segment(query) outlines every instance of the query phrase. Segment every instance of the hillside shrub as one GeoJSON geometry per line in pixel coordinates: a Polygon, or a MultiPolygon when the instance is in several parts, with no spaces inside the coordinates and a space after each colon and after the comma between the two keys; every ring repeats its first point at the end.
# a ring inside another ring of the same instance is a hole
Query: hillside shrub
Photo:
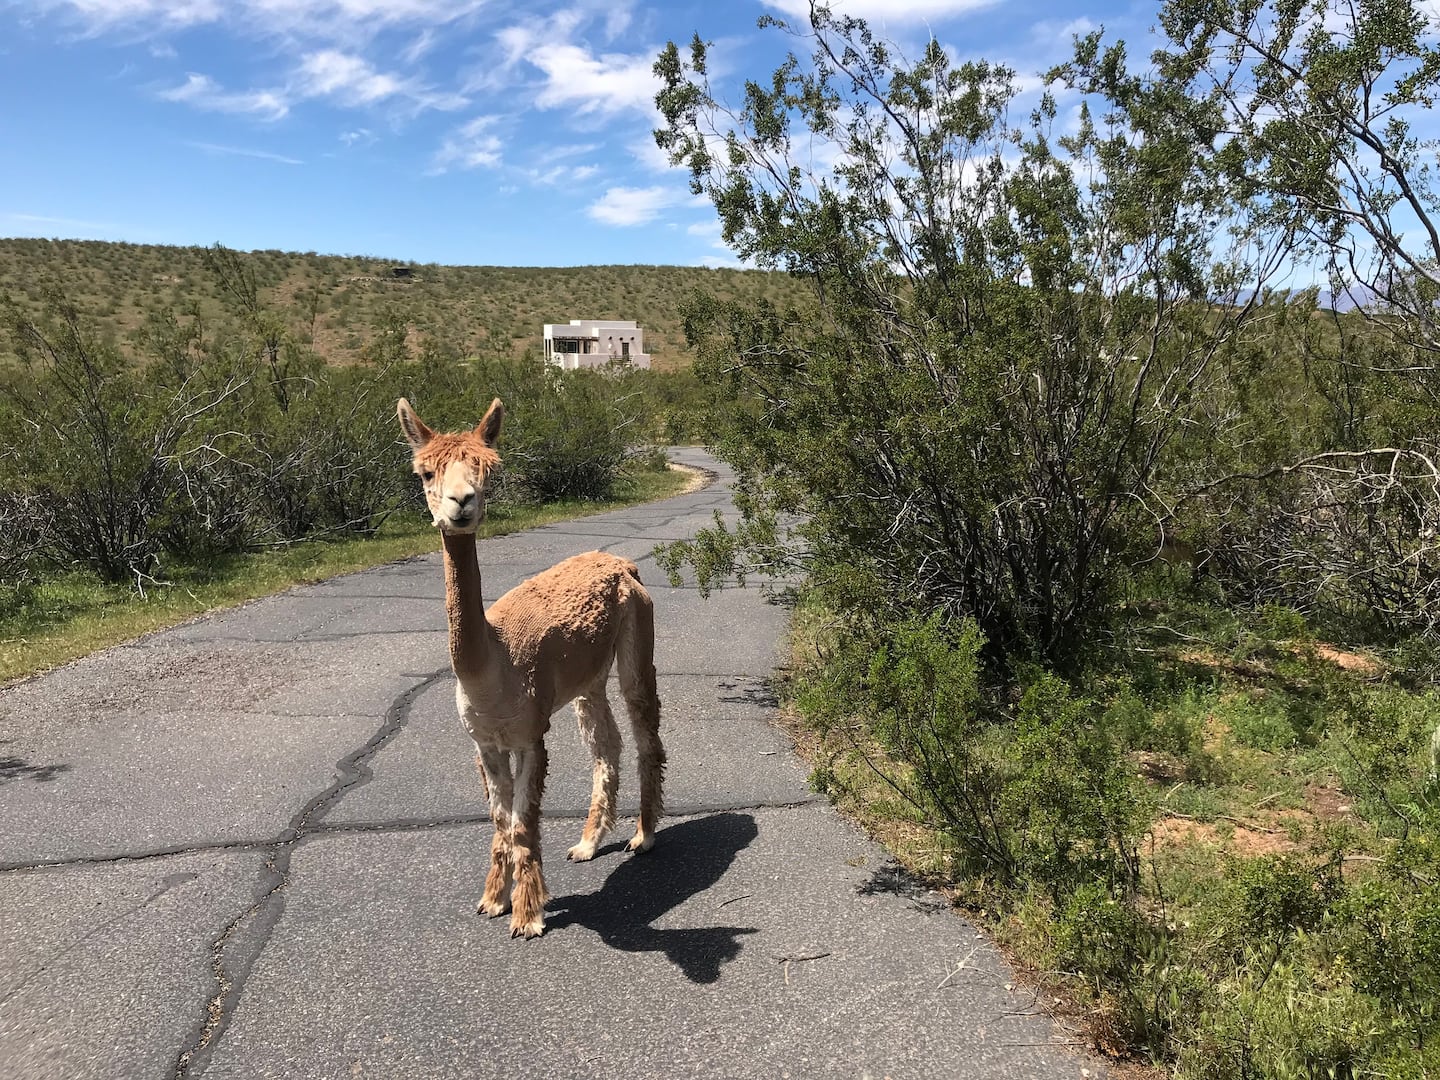
{"type": "Polygon", "coordinates": [[[1264,278],[1262,264],[1241,262],[1222,225],[1233,189],[1197,149],[1192,127],[1205,121],[1202,101],[1178,119],[1161,110],[1137,110],[1096,122],[1083,106],[1075,134],[1056,133],[1054,101],[1045,98],[1028,124],[1011,125],[1016,82],[1009,70],[983,62],[958,63],[934,40],[914,63],[901,58],[860,21],[833,15],[822,6],[811,10],[809,67],[792,56],[766,82],[747,82],[743,107],[729,108],[710,91],[706,46],[697,37],[686,57],[671,43],[656,64],[664,123],[656,140],[718,209],[725,241],[762,267],[782,267],[811,286],[820,318],[767,303],[700,301],[690,307],[685,331],[697,352],[696,371],[728,398],[745,400],[717,442],[745,491],[738,530],[717,526],[696,543],[670,548],[665,565],[693,564],[703,588],[746,570],[805,575],[838,611],[873,611],[897,620],[916,610],[975,620],[987,643],[987,662],[1005,667],[1027,659],[1072,671],[1107,631],[1129,566],[1153,551],[1153,525],[1166,511],[1152,486],[1166,449],[1185,427],[1217,368],[1219,346],[1254,306],[1238,289],[1264,278]],[[830,172],[808,167],[816,141],[834,149],[840,163],[830,172]],[[1237,298],[1233,306],[1212,306],[1217,294],[1237,298]]]}
{"type": "Polygon", "coordinates": [[[459,358],[444,341],[432,340],[413,358],[403,325],[387,312],[369,356],[347,367],[328,367],[283,329],[285,321],[264,307],[246,258],[227,252],[222,264],[242,302],[237,320],[206,323],[193,311],[155,311],[136,336],[131,356],[100,335],[75,306],[57,292],[38,319],[12,304],[6,307],[6,337],[19,362],[0,371],[0,569],[9,583],[78,564],[108,581],[143,585],[164,576],[162,564],[340,535],[371,535],[396,508],[421,505],[395,419],[395,399],[407,394],[438,428],[453,429],[475,424],[494,395],[505,399],[508,415],[500,446],[505,466],[493,497],[528,502],[606,498],[613,493],[644,429],[644,399],[601,373],[562,373],[531,358],[459,358]]]}

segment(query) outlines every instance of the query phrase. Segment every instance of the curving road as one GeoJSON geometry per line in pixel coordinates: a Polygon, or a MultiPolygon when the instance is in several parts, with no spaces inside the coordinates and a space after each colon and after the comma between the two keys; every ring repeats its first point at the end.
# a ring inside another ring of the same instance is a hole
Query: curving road
{"type": "MultiPolygon", "coordinates": [[[[1102,1069],[1071,1050],[974,929],[893,869],[883,853],[806,789],[806,770],[772,720],[775,703],[766,681],[778,659],[786,615],[754,589],[724,591],[703,602],[692,589],[668,589],[648,553],[657,541],[682,537],[730,508],[726,469],[700,450],[674,456],[718,473],[718,481],[691,495],[481,543],[487,600],[562,557],[598,546],[635,559],[656,599],[669,814],[649,855],[624,855],[625,819],[593,863],[565,863],[588,806],[589,768],[567,708],[555,719],[544,821],[550,903],[546,935],[533,943],[509,939],[506,922],[474,915],[491,836],[470,749],[454,713],[438,554],[294,590],[118,647],[0,692],[0,1077],[20,1078],[307,1077],[737,1077],[1081,1077],[1102,1069]]],[[[634,814],[635,764],[627,754],[621,773],[622,814],[634,814]]]]}

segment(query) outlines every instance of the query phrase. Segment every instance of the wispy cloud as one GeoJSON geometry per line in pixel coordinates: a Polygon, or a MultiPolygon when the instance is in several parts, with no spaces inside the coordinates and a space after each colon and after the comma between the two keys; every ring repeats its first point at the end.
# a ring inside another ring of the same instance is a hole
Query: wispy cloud
{"type": "Polygon", "coordinates": [[[501,163],[502,157],[503,141],[491,130],[498,120],[497,116],[483,115],[474,118],[448,135],[433,158],[430,173],[441,173],[456,169],[470,169],[494,167],[501,163]]]}
{"type": "Polygon", "coordinates": [[[432,49],[438,40],[438,36],[434,30],[427,27],[420,32],[400,53],[400,58],[405,64],[414,65],[432,49]]]}
{"type": "Polygon", "coordinates": [[[546,81],[535,101],[542,108],[570,108],[581,114],[596,112],[606,114],[632,109],[648,112],[654,109],[654,97],[661,86],[653,72],[654,56],[648,52],[636,55],[606,54],[596,57],[580,46],[571,44],[543,44],[531,51],[526,60],[546,74],[546,81]]]}
{"type": "Polygon", "coordinates": [[[244,115],[254,115],[266,120],[279,120],[289,113],[290,103],[282,91],[266,90],[233,92],[225,90],[209,76],[193,72],[187,74],[186,82],[179,86],[160,91],[157,95],[163,100],[188,104],[205,110],[244,115]]]}
{"type": "MultiPolygon", "coordinates": [[[[997,0],[828,0],[828,4],[837,15],[852,16],[876,23],[916,23],[942,20],[992,6],[997,0]]],[[[762,0],[766,5],[798,20],[808,20],[811,0],[762,0]]]]}
{"type": "Polygon", "coordinates": [[[416,113],[431,109],[449,111],[465,107],[469,100],[461,94],[436,90],[417,79],[377,70],[364,58],[329,48],[302,55],[292,77],[283,86],[257,90],[228,91],[208,75],[190,72],[183,84],[158,92],[162,100],[186,104],[202,110],[254,116],[271,121],[286,117],[297,102],[314,99],[328,99],[343,106],[361,108],[389,102],[401,103],[416,113]]]}
{"type": "Polygon", "coordinates": [[[132,34],[154,34],[203,25],[224,25],[253,37],[292,37],[329,41],[362,41],[388,29],[442,27],[460,21],[482,8],[488,0],[247,0],[11,0],[16,6],[54,15],[94,36],[119,29],[132,34]]]}
{"type": "Polygon", "coordinates": [[[302,160],[272,152],[263,150],[192,141],[184,144],[212,155],[240,156],[275,162],[288,165],[304,165],[302,160]]]}
{"type": "Polygon", "coordinates": [[[652,221],[667,209],[686,201],[689,197],[685,192],[662,186],[639,187],[610,187],[599,200],[587,207],[587,214],[593,219],[603,224],[620,227],[640,225],[652,221]]]}
{"type": "MultiPolygon", "coordinates": [[[[546,20],[528,20],[502,29],[495,36],[504,56],[500,72],[486,71],[479,81],[493,84],[498,76],[507,77],[522,65],[538,71],[542,76],[535,88],[534,105],[546,109],[566,109],[579,115],[592,114],[611,115],[629,110],[653,113],[655,95],[661,86],[652,69],[658,46],[633,53],[609,52],[595,55],[585,41],[590,14],[578,9],[564,9],[546,20]]],[[[617,22],[612,11],[605,36],[624,28],[626,21],[617,22]]]]}
{"type": "Polygon", "coordinates": [[[133,226],[114,223],[96,222],[60,216],[52,216],[15,212],[0,212],[0,227],[15,235],[36,236],[62,235],[72,237],[104,239],[145,235],[147,231],[133,226]]]}
{"type": "Polygon", "coordinates": [[[378,70],[362,57],[333,49],[311,52],[302,57],[296,76],[297,93],[305,97],[329,97],[349,106],[366,106],[392,99],[409,101],[417,110],[434,109],[449,111],[465,107],[469,100],[462,95],[436,90],[416,79],[378,70]]]}

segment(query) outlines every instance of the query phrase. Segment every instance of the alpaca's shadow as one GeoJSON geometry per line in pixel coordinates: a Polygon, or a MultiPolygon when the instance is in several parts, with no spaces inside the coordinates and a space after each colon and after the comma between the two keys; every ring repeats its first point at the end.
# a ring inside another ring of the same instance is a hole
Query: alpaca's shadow
{"type": "MultiPolygon", "coordinates": [[[[588,927],[612,948],[635,952],[663,952],[694,983],[716,982],[722,966],[740,954],[742,936],[759,932],[754,928],[722,926],[687,929],[659,929],[652,925],[677,906],[718,883],[735,858],[759,834],[754,818],[748,814],[722,813],[674,824],[658,830],[655,848],[641,855],[626,857],[597,892],[557,898],[551,903],[547,921],[547,933],[573,925],[588,927]]],[[[614,844],[601,851],[602,856],[617,849],[614,844]]]]}

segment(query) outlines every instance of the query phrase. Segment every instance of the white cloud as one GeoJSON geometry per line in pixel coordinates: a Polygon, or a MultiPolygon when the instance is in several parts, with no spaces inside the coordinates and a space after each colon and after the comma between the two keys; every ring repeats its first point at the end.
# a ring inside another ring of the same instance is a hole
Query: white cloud
{"type": "Polygon", "coordinates": [[[416,37],[400,54],[401,59],[404,63],[412,65],[416,63],[433,48],[437,40],[437,36],[434,30],[430,28],[424,28],[416,37]]]}
{"type": "Polygon", "coordinates": [[[376,136],[368,128],[357,128],[352,130],[344,131],[338,136],[339,140],[348,147],[353,147],[359,145],[368,145],[376,141],[376,136]]]}
{"type": "Polygon", "coordinates": [[[188,104],[205,110],[245,115],[255,115],[268,120],[277,120],[289,114],[290,103],[282,91],[271,90],[227,92],[208,76],[192,72],[187,74],[186,82],[176,87],[160,91],[158,95],[163,100],[188,104]]]}
{"type": "Polygon", "coordinates": [[[301,160],[268,151],[203,142],[187,142],[186,145],[213,155],[241,156],[248,157],[290,165],[301,165],[305,163],[301,160]]]}
{"type": "Polygon", "coordinates": [[[670,173],[677,167],[670,165],[668,152],[657,146],[652,135],[647,135],[628,144],[627,148],[634,159],[643,167],[649,171],[659,173],[670,173]]]}
{"type": "Polygon", "coordinates": [[[597,58],[578,45],[547,43],[533,48],[526,57],[529,63],[543,71],[548,79],[535,100],[541,108],[570,108],[579,113],[614,113],[629,109],[652,111],[655,95],[661,86],[652,70],[654,58],[649,52],[636,55],[604,54],[597,58]]]}
{"type": "Polygon", "coordinates": [[[324,50],[304,55],[299,67],[298,76],[302,90],[308,96],[334,96],[352,104],[369,104],[394,95],[400,91],[401,81],[392,75],[377,72],[363,59],[334,50],[324,50]]]}
{"type": "MultiPolygon", "coordinates": [[[[915,23],[941,20],[992,6],[997,0],[826,0],[836,14],[857,17],[876,23],[915,23]]],[[[808,20],[810,8],[809,0],[762,0],[766,4],[798,20],[808,20]]]]}
{"type": "Polygon", "coordinates": [[[184,84],[158,92],[161,99],[190,105],[204,110],[254,116],[273,121],[285,117],[298,100],[328,98],[349,107],[366,107],[389,101],[405,102],[416,112],[432,109],[450,111],[464,107],[469,100],[458,94],[438,91],[414,79],[375,70],[364,58],[331,49],[308,53],[301,58],[296,71],[286,87],[247,91],[227,91],[206,74],[188,73],[184,84]]]}
{"type": "Polygon", "coordinates": [[[687,196],[685,192],[661,186],[653,186],[644,188],[614,187],[607,189],[603,196],[587,208],[587,214],[593,219],[604,224],[621,227],[644,224],[655,219],[665,210],[684,201],[687,196]]]}
{"type": "Polygon", "coordinates": [[[633,4],[628,3],[615,3],[608,6],[605,19],[604,35],[607,42],[613,40],[624,32],[631,25],[633,12],[633,4]]]}
{"type": "Polygon", "coordinates": [[[417,111],[428,109],[451,111],[468,105],[468,99],[458,94],[438,91],[416,80],[377,70],[362,57],[330,49],[307,54],[302,58],[296,77],[299,92],[305,97],[331,97],[348,106],[366,106],[394,98],[410,102],[417,111]]]}
{"type": "Polygon", "coordinates": [[[554,145],[547,147],[536,154],[535,161],[538,166],[544,166],[573,157],[583,156],[601,149],[601,144],[592,142],[587,143],[554,145]]]}
{"type": "MultiPolygon", "coordinates": [[[[634,109],[651,115],[660,85],[652,70],[659,47],[646,47],[635,53],[608,52],[597,55],[591,51],[586,31],[594,14],[579,8],[567,8],[544,20],[532,19],[503,28],[495,34],[503,59],[479,72],[475,80],[476,86],[514,88],[517,68],[524,65],[537,70],[544,76],[535,89],[535,106],[546,109],[566,109],[574,113],[611,115],[634,109]]],[[[611,11],[604,32],[592,31],[607,38],[627,24],[611,11]]]]}
{"type": "Polygon", "coordinates": [[[524,174],[532,184],[554,187],[583,183],[600,173],[600,167],[592,164],[577,165],[556,164],[543,169],[535,168],[524,170],[524,174]]]}
{"type": "Polygon", "coordinates": [[[502,157],[503,141],[490,130],[498,118],[494,116],[483,115],[474,118],[450,134],[433,157],[431,173],[441,173],[457,168],[466,170],[499,166],[502,157]]]}
{"type": "Polygon", "coordinates": [[[50,236],[59,235],[102,238],[111,238],[135,234],[140,231],[133,226],[109,223],[102,223],[63,217],[13,212],[0,212],[0,222],[10,223],[4,226],[5,230],[15,235],[32,236],[50,236]],[[57,227],[63,230],[63,234],[56,231],[57,227]]]}
{"type": "Polygon", "coordinates": [[[119,29],[132,33],[148,34],[201,25],[224,24],[256,37],[295,36],[334,41],[360,41],[386,29],[413,27],[440,27],[459,21],[483,7],[488,0],[222,0],[17,0],[17,5],[60,16],[95,35],[119,29]]]}

